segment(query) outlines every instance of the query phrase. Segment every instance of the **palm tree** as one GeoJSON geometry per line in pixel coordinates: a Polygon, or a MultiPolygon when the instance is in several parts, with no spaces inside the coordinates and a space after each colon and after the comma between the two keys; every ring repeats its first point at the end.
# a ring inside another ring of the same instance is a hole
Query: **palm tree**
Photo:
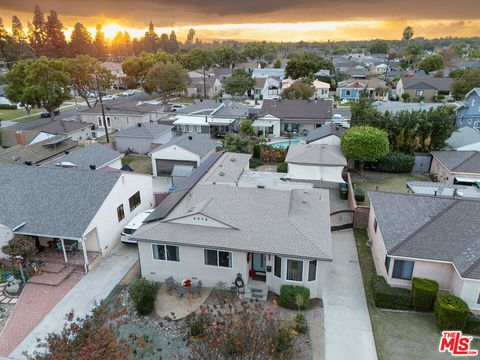
{"type": "Polygon", "coordinates": [[[408,43],[411,38],[412,38],[414,34],[414,30],[412,26],[408,26],[404,28],[403,33],[403,40],[407,42],[408,43]]]}

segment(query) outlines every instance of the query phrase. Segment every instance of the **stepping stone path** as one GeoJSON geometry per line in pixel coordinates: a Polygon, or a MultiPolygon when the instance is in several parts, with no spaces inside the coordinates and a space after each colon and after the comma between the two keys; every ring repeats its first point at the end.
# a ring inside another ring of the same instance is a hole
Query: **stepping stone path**
{"type": "Polygon", "coordinates": [[[18,298],[20,294],[16,295],[8,294],[5,289],[6,287],[6,283],[1,283],[0,286],[0,304],[9,304],[13,305],[17,303],[18,299],[18,298]]]}

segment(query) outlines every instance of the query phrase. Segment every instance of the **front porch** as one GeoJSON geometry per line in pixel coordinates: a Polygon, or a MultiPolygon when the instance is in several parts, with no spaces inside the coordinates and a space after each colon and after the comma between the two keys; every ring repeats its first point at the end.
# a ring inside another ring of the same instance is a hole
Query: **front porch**
{"type": "MultiPolygon", "coordinates": [[[[60,266],[69,265],[79,271],[85,271],[85,260],[83,252],[81,249],[73,252],[65,250],[66,254],[66,260],[62,250],[54,248],[45,248],[33,256],[31,261],[40,264],[40,269],[44,266],[60,266]]],[[[94,267],[102,258],[101,253],[93,251],[86,251],[88,261],[86,270],[91,271],[94,267]]]]}

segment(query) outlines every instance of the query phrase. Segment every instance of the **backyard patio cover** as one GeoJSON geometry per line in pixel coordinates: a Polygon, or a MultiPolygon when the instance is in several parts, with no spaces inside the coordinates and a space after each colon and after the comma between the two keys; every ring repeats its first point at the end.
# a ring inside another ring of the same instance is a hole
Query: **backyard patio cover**
{"type": "Polygon", "coordinates": [[[252,127],[270,127],[274,125],[275,123],[275,121],[271,120],[256,120],[252,123],[252,127]]]}

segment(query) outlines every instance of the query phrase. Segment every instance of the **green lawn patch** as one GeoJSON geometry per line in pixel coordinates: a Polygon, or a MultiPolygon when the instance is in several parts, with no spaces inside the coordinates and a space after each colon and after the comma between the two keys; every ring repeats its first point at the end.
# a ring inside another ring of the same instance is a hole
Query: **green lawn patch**
{"type": "Polygon", "coordinates": [[[127,164],[136,172],[144,174],[152,174],[152,166],[151,159],[149,156],[145,155],[137,155],[132,154],[125,156],[122,160],[122,164],[127,164]]]}

